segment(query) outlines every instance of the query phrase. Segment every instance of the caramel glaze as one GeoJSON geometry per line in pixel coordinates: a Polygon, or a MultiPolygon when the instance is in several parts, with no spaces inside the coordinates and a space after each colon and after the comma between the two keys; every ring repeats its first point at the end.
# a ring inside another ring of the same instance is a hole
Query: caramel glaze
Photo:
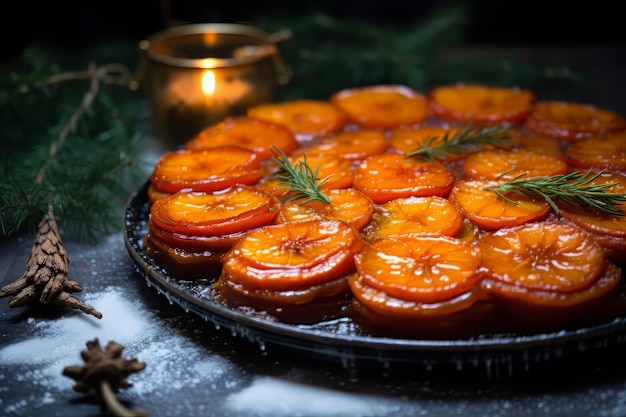
{"type": "MultiPolygon", "coordinates": [[[[197,251],[169,246],[149,231],[143,242],[144,251],[173,278],[184,280],[204,279],[212,283],[212,298],[229,308],[260,316],[267,319],[292,324],[312,324],[340,318],[349,318],[367,334],[386,337],[432,340],[450,340],[502,334],[528,335],[577,329],[609,322],[617,317],[626,317],[626,283],[621,283],[623,261],[610,257],[603,275],[591,287],[567,297],[555,293],[532,291],[484,278],[469,292],[453,299],[429,305],[405,305],[393,315],[385,316],[372,311],[352,296],[348,286],[348,277],[343,277],[328,283],[294,291],[273,291],[247,288],[228,283],[223,279],[222,261],[226,251],[197,251]]],[[[400,304],[408,302],[395,300],[400,304]]]]}
{"type": "Polygon", "coordinates": [[[242,286],[227,280],[222,276],[213,285],[214,295],[216,300],[229,308],[243,311],[250,313],[251,308],[271,319],[290,324],[312,324],[344,317],[349,317],[351,309],[351,296],[348,290],[347,277],[343,277],[326,283],[296,290],[282,291],[274,291],[263,289],[253,289],[242,286]]]}
{"type": "Polygon", "coordinates": [[[203,250],[205,251],[195,251],[172,247],[161,241],[153,234],[149,232],[144,238],[142,244],[144,252],[158,265],[167,271],[167,274],[174,279],[187,280],[213,279],[221,273],[222,266],[221,262],[225,252],[203,250]]]}

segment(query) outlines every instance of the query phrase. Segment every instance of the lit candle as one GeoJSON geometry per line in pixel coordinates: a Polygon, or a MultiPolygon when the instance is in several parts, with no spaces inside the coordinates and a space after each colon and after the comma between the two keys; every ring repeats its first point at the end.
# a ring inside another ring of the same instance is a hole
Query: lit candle
{"type": "Polygon", "coordinates": [[[207,104],[211,103],[215,101],[214,99],[216,90],[216,80],[215,73],[211,70],[207,70],[203,73],[201,84],[203,93],[207,104]]]}
{"type": "Polygon", "coordinates": [[[180,25],[155,34],[141,44],[142,58],[146,58],[143,78],[150,97],[151,113],[157,135],[162,137],[168,147],[175,147],[183,143],[204,128],[231,116],[245,115],[248,107],[256,104],[273,100],[276,87],[283,73],[276,47],[268,42],[264,33],[248,25],[222,25],[202,24],[198,25],[180,25]]]}

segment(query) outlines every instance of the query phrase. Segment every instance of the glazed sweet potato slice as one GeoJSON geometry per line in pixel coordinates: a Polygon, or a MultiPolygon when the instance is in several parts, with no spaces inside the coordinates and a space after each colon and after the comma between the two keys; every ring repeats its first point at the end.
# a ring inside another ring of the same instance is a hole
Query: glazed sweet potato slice
{"type": "Polygon", "coordinates": [[[401,126],[408,126],[422,122],[429,116],[428,102],[423,94],[403,85],[376,85],[342,90],[332,95],[330,101],[345,111],[348,115],[351,122],[356,124],[363,128],[391,128],[401,126]]]}
{"type": "Polygon", "coordinates": [[[590,287],[604,274],[607,262],[603,249],[594,241],[590,235],[568,220],[529,223],[521,226],[502,229],[483,235],[478,244],[482,254],[486,276],[493,280],[535,291],[551,291],[559,293],[573,293],[590,287]]]}

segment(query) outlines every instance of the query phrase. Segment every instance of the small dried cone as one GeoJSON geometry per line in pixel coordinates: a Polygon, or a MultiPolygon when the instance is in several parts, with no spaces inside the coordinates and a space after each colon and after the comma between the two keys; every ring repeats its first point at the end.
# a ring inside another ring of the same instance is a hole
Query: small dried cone
{"type": "Polygon", "coordinates": [[[76,383],[73,388],[77,392],[85,393],[94,392],[102,406],[106,405],[117,417],[143,417],[147,414],[140,410],[128,410],[119,403],[113,394],[121,388],[128,388],[132,386],[126,379],[130,374],[145,369],[145,363],[140,362],[135,358],[126,360],[121,356],[124,346],[111,340],[103,351],[97,338],[86,343],[88,349],[81,352],[81,356],[85,362],[85,366],[69,366],[63,369],[63,375],[74,379],[76,383]]]}
{"type": "Polygon", "coordinates": [[[101,319],[103,315],[98,311],[76,299],[71,293],[82,291],[82,286],[78,283],[67,278],[69,258],[61,240],[56,221],[51,206],[40,223],[38,233],[26,263],[26,271],[19,279],[7,285],[0,289],[0,297],[13,296],[9,303],[9,308],[27,306],[37,304],[54,304],[80,310],[101,319]]]}

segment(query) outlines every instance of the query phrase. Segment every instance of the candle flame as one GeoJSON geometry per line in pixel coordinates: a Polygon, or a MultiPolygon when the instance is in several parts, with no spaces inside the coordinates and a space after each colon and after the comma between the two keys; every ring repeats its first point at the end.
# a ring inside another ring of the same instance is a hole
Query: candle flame
{"type": "Polygon", "coordinates": [[[213,95],[215,91],[216,84],[215,75],[213,71],[209,70],[207,70],[204,74],[202,78],[202,90],[205,95],[213,95]]]}

